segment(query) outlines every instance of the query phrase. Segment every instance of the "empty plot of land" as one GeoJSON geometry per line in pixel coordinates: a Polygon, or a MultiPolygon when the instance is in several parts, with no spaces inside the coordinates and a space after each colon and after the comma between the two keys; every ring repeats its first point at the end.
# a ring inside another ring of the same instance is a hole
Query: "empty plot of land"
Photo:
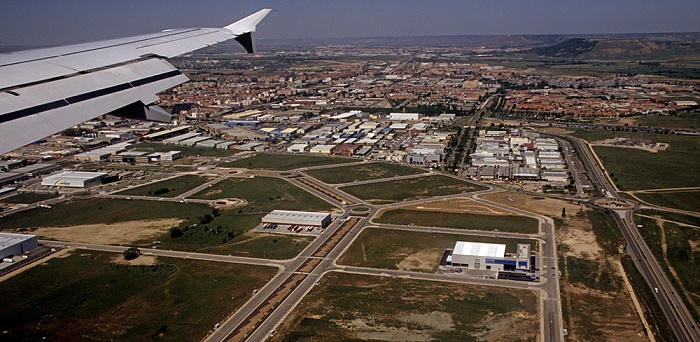
{"type": "Polygon", "coordinates": [[[579,211],[584,210],[585,207],[580,205],[561,200],[535,196],[514,192],[499,192],[489,194],[479,195],[479,198],[506,205],[512,207],[548,216],[561,217],[562,209],[571,216],[579,211]]]}
{"type": "Polygon", "coordinates": [[[167,231],[167,230],[180,224],[184,220],[178,219],[165,219],[161,220],[151,220],[131,221],[108,224],[99,224],[83,225],[64,227],[43,227],[37,229],[31,233],[43,238],[61,241],[66,241],[96,244],[127,244],[142,240],[156,239],[167,231]]]}
{"type": "Polygon", "coordinates": [[[408,200],[413,200],[438,196],[451,195],[488,189],[485,187],[443,175],[431,175],[429,176],[359,185],[341,187],[340,189],[358,198],[374,204],[380,204],[393,203],[408,200]]]}
{"type": "Polygon", "coordinates": [[[275,341],[307,340],[314,341],[341,340],[410,341],[452,340],[469,341],[509,341],[518,340],[533,341],[539,339],[538,298],[536,293],[531,291],[481,287],[413,280],[338,273],[330,273],[303,299],[297,310],[290,314],[270,340],[275,341]]]}
{"type": "Polygon", "coordinates": [[[168,197],[170,198],[175,197],[184,193],[211,180],[211,178],[188,175],[178,177],[158,182],[152,183],[134,188],[119,192],[118,195],[147,196],[168,197]]]}
{"type": "Polygon", "coordinates": [[[385,178],[426,173],[427,171],[420,169],[388,163],[369,163],[364,164],[336,167],[332,168],[314,169],[303,171],[307,174],[327,184],[334,184],[347,183],[355,181],[360,181],[385,178]]]}
{"type": "Polygon", "coordinates": [[[77,250],[68,257],[52,259],[0,283],[0,292],[13,296],[0,296],[0,329],[3,340],[13,341],[36,340],[107,340],[142,341],[156,339],[179,341],[201,340],[209,334],[216,323],[221,322],[232,312],[245,303],[254,289],[264,285],[277,272],[277,268],[159,257],[156,261],[147,259],[147,265],[127,265],[113,262],[119,254],[77,250]]]}
{"type": "Polygon", "coordinates": [[[218,165],[224,167],[256,169],[269,169],[282,171],[308,167],[348,163],[357,162],[357,160],[337,157],[325,157],[301,155],[275,154],[258,154],[250,157],[218,165]]]}
{"type": "Polygon", "coordinates": [[[253,178],[231,178],[224,180],[193,195],[192,198],[206,199],[213,200],[227,198],[237,198],[245,200],[248,204],[247,207],[256,207],[256,211],[267,212],[275,209],[296,210],[332,210],[334,207],[330,204],[289,182],[280,178],[258,176],[253,178]]]}
{"type": "Polygon", "coordinates": [[[512,215],[512,213],[500,208],[479,202],[466,198],[452,198],[452,199],[409,205],[400,208],[411,210],[421,210],[445,212],[477,214],[492,215],[512,215]]]}
{"type": "Polygon", "coordinates": [[[495,215],[467,214],[437,211],[420,210],[392,209],[381,212],[378,216],[373,219],[374,222],[381,223],[404,225],[413,225],[433,227],[441,227],[463,229],[488,230],[488,231],[495,230],[506,232],[512,232],[530,234],[536,234],[539,230],[539,220],[530,217],[511,215],[495,215]]]}

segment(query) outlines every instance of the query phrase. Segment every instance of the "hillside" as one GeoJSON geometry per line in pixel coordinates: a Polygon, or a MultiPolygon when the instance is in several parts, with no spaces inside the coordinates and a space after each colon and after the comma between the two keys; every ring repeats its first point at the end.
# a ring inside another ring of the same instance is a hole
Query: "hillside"
{"type": "Polygon", "coordinates": [[[637,39],[595,39],[573,38],[555,45],[531,49],[527,51],[540,56],[549,57],[570,58],[582,60],[598,60],[603,59],[607,60],[626,59],[665,59],[695,54],[700,53],[700,42],[696,41],[687,41],[683,42],[675,41],[653,41],[645,38],[637,39]]]}

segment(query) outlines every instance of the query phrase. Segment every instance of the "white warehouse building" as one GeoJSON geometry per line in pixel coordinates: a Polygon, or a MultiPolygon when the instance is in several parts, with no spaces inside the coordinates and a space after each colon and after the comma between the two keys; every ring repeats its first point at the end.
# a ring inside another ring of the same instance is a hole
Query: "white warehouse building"
{"type": "Polygon", "coordinates": [[[32,235],[21,234],[5,233],[0,233],[0,259],[5,258],[12,255],[19,255],[37,247],[38,247],[38,241],[36,236],[32,235]]]}
{"type": "Polygon", "coordinates": [[[310,226],[325,228],[331,223],[331,214],[329,213],[310,212],[279,210],[274,210],[262,218],[262,223],[289,225],[310,226]]]}
{"type": "Polygon", "coordinates": [[[65,171],[57,174],[45,177],[42,180],[42,185],[45,186],[71,187],[76,188],[84,188],[102,184],[103,180],[107,175],[107,173],[95,172],[87,172],[65,171]]]}
{"type": "Polygon", "coordinates": [[[451,255],[447,257],[447,264],[473,269],[488,270],[495,270],[499,271],[520,269],[527,270],[530,265],[529,260],[530,246],[526,244],[518,244],[517,256],[505,255],[506,245],[500,244],[482,243],[457,241],[451,255]]]}

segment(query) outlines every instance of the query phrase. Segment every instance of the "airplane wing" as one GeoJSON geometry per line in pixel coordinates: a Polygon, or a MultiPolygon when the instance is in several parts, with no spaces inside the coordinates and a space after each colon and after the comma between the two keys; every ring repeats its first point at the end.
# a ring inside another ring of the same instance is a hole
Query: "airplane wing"
{"type": "Polygon", "coordinates": [[[185,82],[189,79],[164,59],[176,56],[230,39],[235,39],[250,53],[255,52],[255,37],[256,25],[272,10],[264,9],[223,28],[198,28],[166,30],[160,33],[75,45],[0,54],[0,155],[103,114],[108,113],[124,117],[165,122],[170,122],[171,115],[161,108],[150,104],[158,100],[157,93],[185,82]]]}

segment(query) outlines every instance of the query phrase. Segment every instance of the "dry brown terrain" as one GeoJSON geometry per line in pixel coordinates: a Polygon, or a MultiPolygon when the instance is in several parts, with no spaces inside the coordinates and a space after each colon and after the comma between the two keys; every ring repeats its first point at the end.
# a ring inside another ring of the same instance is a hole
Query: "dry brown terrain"
{"type": "Polygon", "coordinates": [[[573,215],[577,212],[582,209],[582,206],[564,201],[556,199],[542,197],[538,197],[531,195],[514,192],[507,192],[502,192],[480,195],[479,198],[480,198],[524,210],[548,216],[560,217],[562,212],[562,208],[566,208],[566,213],[569,215],[573,215]]]}
{"type": "Polygon", "coordinates": [[[130,221],[112,224],[96,224],[65,227],[45,227],[39,228],[32,233],[42,238],[64,241],[69,241],[96,244],[127,244],[141,240],[155,239],[163,234],[169,229],[181,223],[182,219],[164,219],[160,220],[152,220],[130,221]]]}
{"type": "Polygon", "coordinates": [[[568,332],[567,341],[647,341],[638,312],[639,308],[633,300],[630,287],[620,263],[618,256],[607,255],[598,243],[590,221],[586,216],[577,214],[591,210],[582,206],[559,200],[512,192],[502,192],[479,196],[481,198],[543,215],[562,219],[564,224],[556,230],[556,238],[560,260],[565,260],[568,256],[597,262],[600,267],[610,267],[620,280],[620,291],[606,292],[587,287],[583,284],[568,281],[566,275],[576,270],[567,269],[566,263],[558,265],[565,275],[561,282],[562,297],[565,301],[562,306],[569,309],[564,311],[568,332]],[[567,213],[566,218],[561,216],[563,207],[567,213]]]}
{"type": "Polygon", "coordinates": [[[499,208],[465,198],[458,198],[442,201],[428,202],[400,207],[403,209],[433,211],[444,212],[465,213],[487,215],[511,215],[513,214],[499,208]]]}

